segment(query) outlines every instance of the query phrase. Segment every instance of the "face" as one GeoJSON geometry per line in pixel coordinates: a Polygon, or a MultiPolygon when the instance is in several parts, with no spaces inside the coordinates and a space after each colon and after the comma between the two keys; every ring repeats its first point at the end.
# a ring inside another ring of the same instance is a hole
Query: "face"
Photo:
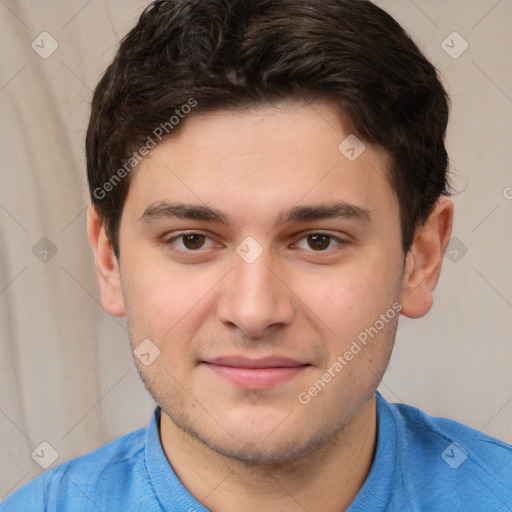
{"type": "Polygon", "coordinates": [[[338,149],[349,133],[331,105],[316,103],[267,106],[236,113],[222,111],[192,116],[173,138],[154,149],[133,177],[120,224],[120,270],[123,306],[127,314],[132,349],[148,338],[161,353],[147,366],[135,358],[139,373],[165,415],[179,427],[219,453],[245,461],[293,460],[332,438],[355,417],[374,392],[388,364],[398,320],[397,305],[402,298],[404,261],[397,200],[386,178],[386,154],[369,145],[353,162],[338,149]]]}

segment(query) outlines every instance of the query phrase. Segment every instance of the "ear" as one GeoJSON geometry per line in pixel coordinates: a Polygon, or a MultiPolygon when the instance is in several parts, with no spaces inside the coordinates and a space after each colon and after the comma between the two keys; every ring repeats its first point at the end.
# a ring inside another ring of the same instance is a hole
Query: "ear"
{"type": "Polygon", "coordinates": [[[453,203],[447,197],[441,197],[437,201],[431,214],[425,223],[416,230],[412,245],[407,255],[402,298],[402,314],[411,318],[419,318],[429,312],[433,302],[433,293],[439,278],[444,255],[450,239],[453,221],[453,203]]]}
{"type": "Polygon", "coordinates": [[[114,316],[125,316],[125,309],[121,283],[119,265],[94,205],[90,204],[88,208],[87,217],[87,234],[95,255],[95,262],[102,304],[108,313],[114,316]]]}

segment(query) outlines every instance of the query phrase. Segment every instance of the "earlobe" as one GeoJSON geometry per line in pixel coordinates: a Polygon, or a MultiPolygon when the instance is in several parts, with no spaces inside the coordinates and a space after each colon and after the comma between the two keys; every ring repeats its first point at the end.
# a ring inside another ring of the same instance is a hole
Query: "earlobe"
{"type": "Polygon", "coordinates": [[[106,234],[97,212],[94,206],[90,203],[87,214],[87,232],[89,240],[94,252],[96,269],[102,304],[108,313],[114,316],[125,316],[125,309],[121,283],[119,265],[111,244],[106,234]]]}
{"type": "Polygon", "coordinates": [[[436,203],[432,213],[424,224],[417,228],[413,243],[406,257],[406,269],[404,275],[404,283],[402,297],[402,309],[401,313],[410,318],[418,318],[427,314],[433,304],[433,293],[439,279],[444,255],[450,239],[453,220],[453,203],[447,197],[441,197],[436,203]]]}

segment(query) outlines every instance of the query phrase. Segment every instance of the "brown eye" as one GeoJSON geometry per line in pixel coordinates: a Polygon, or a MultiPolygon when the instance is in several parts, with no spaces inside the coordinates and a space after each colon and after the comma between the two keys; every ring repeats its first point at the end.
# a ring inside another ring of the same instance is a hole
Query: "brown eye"
{"type": "Polygon", "coordinates": [[[318,233],[314,234],[307,235],[307,241],[310,248],[314,250],[324,250],[328,248],[331,242],[331,238],[329,235],[318,233]]]}
{"type": "Polygon", "coordinates": [[[183,244],[188,250],[193,250],[201,248],[204,244],[206,237],[205,235],[194,233],[191,234],[181,235],[181,237],[183,240],[183,244]]]}
{"type": "Polygon", "coordinates": [[[177,254],[181,256],[188,256],[192,257],[192,253],[198,253],[195,255],[199,256],[211,253],[213,249],[219,249],[223,246],[215,243],[207,233],[190,231],[191,232],[181,232],[170,238],[164,239],[162,241],[164,245],[177,254]]]}

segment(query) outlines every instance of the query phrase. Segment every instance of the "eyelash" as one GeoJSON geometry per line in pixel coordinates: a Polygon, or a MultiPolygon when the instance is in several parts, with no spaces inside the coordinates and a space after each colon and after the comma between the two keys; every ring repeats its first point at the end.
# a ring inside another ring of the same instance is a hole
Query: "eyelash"
{"type": "MultiPolygon", "coordinates": [[[[323,235],[329,237],[330,241],[334,241],[338,244],[334,247],[339,247],[348,244],[348,241],[331,234],[320,231],[310,231],[302,234],[299,242],[311,235],[323,235]]],[[[191,231],[187,232],[182,232],[168,239],[162,241],[165,246],[173,246],[175,241],[189,235],[200,235],[205,237],[209,240],[212,241],[206,232],[198,231],[191,231]]],[[[203,247],[196,250],[178,248],[175,250],[187,253],[199,253],[204,251],[203,247]]],[[[316,251],[311,248],[307,251],[317,254],[327,253],[333,250],[334,248],[316,251]]],[[[296,246],[298,242],[292,245],[296,246]]]]}

